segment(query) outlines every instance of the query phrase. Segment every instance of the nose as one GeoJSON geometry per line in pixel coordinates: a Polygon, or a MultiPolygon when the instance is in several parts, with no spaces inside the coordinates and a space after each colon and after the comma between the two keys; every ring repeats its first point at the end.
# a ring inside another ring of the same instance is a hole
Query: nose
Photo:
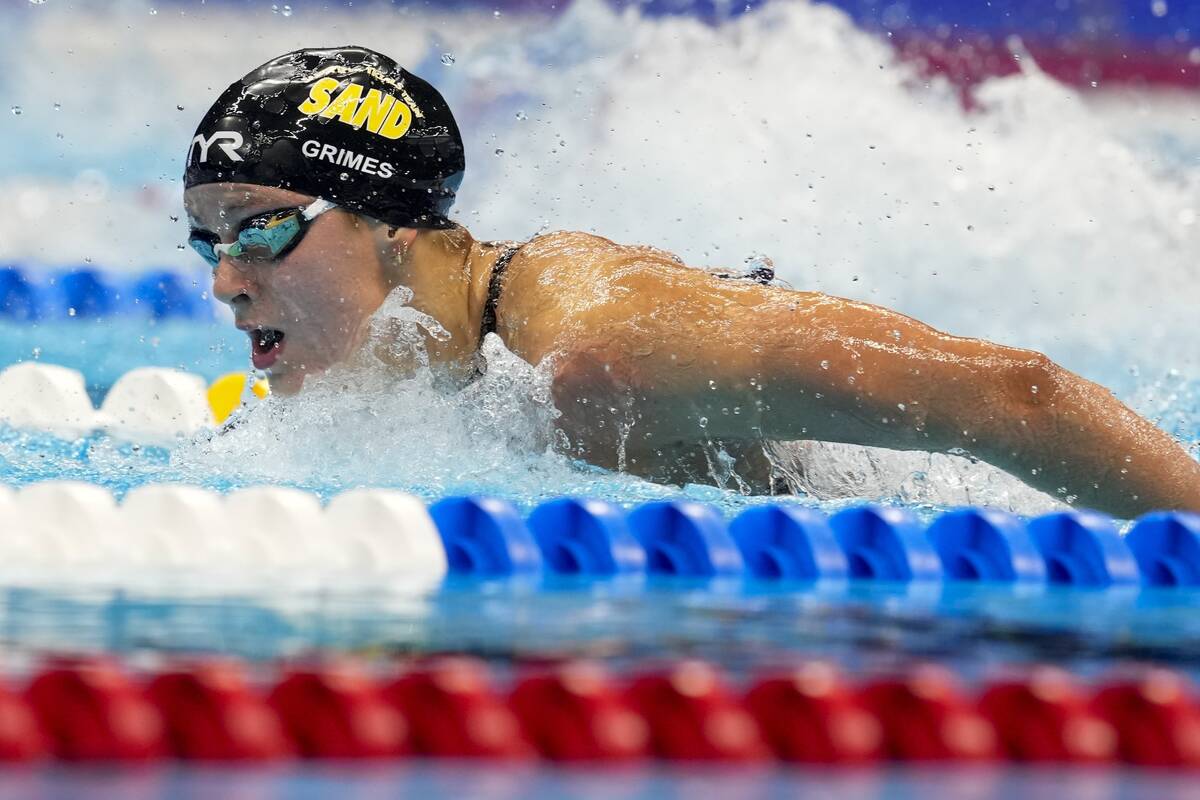
{"type": "Polygon", "coordinates": [[[233,307],[239,304],[252,302],[257,292],[257,287],[247,270],[243,269],[226,256],[222,256],[213,274],[213,295],[222,302],[233,307]]]}

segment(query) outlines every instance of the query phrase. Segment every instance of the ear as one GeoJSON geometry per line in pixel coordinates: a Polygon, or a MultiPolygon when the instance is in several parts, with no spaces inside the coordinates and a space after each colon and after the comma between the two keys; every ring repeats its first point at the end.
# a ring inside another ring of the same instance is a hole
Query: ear
{"type": "Polygon", "coordinates": [[[389,239],[406,249],[410,247],[418,234],[418,230],[411,228],[394,227],[388,226],[387,235],[389,239]]]}
{"type": "Polygon", "coordinates": [[[394,258],[402,258],[411,246],[418,233],[417,229],[392,226],[382,222],[376,229],[377,240],[380,247],[380,251],[394,258]]]}

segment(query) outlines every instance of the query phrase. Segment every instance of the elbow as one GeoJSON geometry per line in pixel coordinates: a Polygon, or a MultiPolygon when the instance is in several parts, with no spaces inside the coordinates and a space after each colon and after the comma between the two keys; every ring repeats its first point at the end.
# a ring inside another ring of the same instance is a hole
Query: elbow
{"type": "Polygon", "coordinates": [[[1055,406],[1059,402],[1065,380],[1069,373],[1043,354],[1032,351],[1013,351],[1004,355],[1004,365],[995,373],[997,379],[993,387],[999,407],[1011,415],[1039,415],[1055,406]]]}
{"type": "MultiPolygon", "coordinates": [[[[1064,392],[1070,373],[1043,354],[1031,351],[1006,351],[996,369],[989,369],[989,390],[984,392],[983,416],[978,426],[991,442],[1010,451],[1043,446],[1054,439],[1064,392]]],[[[969,450],[977,443],[973,441],[964,445],[969,450]]]]}

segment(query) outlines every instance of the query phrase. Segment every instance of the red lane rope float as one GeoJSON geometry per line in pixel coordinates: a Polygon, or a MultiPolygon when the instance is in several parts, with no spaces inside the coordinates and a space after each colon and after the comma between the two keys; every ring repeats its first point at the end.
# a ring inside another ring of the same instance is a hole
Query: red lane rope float
{"type": "Polygon", "coordinates": [[[411,754],[410,726],[401,712],[386,699],[378,683],[369,675],[350,663],[341,663],[331,666],[316,666],[289,671],[270,693],[268,701],[278,714],[302,755],[311,758],[352,759],[378,759],[399,757],[411,754]]]}
{"type": "Polygon", "coordinates": [[[102,658],[57,664],[40,673],[29,686],[26,694],[43,730],[50,740],[52,753],[59,758],[72,761],[144,761],[165,757],[168,752],[161,712],[147,697],[143,689],[115,664],[102,658]]]}
{"type": "Polygon", "coordinates": [[[1135,677],[1119,679],[1101,688],[1093,698],[1093,706],[1117,731],[1121,759],[1135,765],[1166,767],[1200,767],[1200,703],[1186,680],[1177,674],[1162,669],[1151,669],[1135,677]]]}
{"type": "Polygon", "coordinates": [[[24,762],[43,758],[49,755],[49,743],[28,701],[21,695],[13,691],[6,685],[0,685],[0,762],[24,762]]]}
{"type": "Polygon", "coordinates": [[[516,684],[508,700],[525,734],[543,757],[556,761],[627,761],[649,756],[650,731],[645,719],[638,713],[600,665],[589,662],[569,662],[523,677],[516,684]]]}
{"type": "Polygon", "coordinates": [[[883,728],[878,718],[866,708],[854,688],[833,664],[814,662],[802,665],[786,673],[766,676],[757,680],[746,696],[745,703],[777,757],[789,761],[829,764],[860,764],[878,761],[884,756],[883,728]]]}
{"type": "Polygon", "coordinates": [[[867,707],[873,711],[882,724],[887,751],[893,758],[903,761],[991,761],[1001,756],[994,726],[980,712],[949,671],[933,665],[921,665],[904,677],[870,682],[860,692],[867,707]]]}
{"type": "Polygon", "coordinates": [[[249,683],[239,664],[226,661],[197,664],[158,675],[151,680],[147,689],[148,696],[161,712],[164,719],[172,752],[182,759],[225,761],[268,761],[295,755],[295,746],[284,729],[279,715],[249,683]]]}
{"type": "Polygon", "coordinates": [[[248,677],[243,664],[223,660],[175,665],[139,680],[110,659],[52,660],[36,673],[23,693],[0,684],[0,762],[31,761],[46,756],[76,762],[132,762],[165,759],[260,762],[299,756],[315,759],[488,758],[617,763],[647,759],[757,763],[768,759],[815,764],[868,765],[884,761],[961,763],[999,760],[1064,764],[1130,764],[1155,767],[1200,768],[1200,701],[1188,679],[1169,670],[1148,668],[1117,675],[1090,689],[1059,667],[1032,666],[986,683],[978,695],[966,691],[951,672],[937,665],[917,665],[896,675],[854,682],[829,662],[808,662],[760,675],[739,693],[712,664],[690,659],[616,677],[598,662],[575,661],[524,668],[507,691],[493,683],[493,671],[483,662],[469,657],[439,657],[384,676],[347,661],[284,668],[265,692],[248,677]]]}
{"type": "Polygon", "coordinates": [[[994,724],[1006,754],[1016,761],[1053,762],[1101,763],[1115,760],[1117,755],[1117,733],[1113,726],[1095,713],[1090,706],[1088,694],[1063,670],[1052,667],[1037,667],[1026,676],[993,684],[985,690],[980,700],[981,710],[994,724]]]}
{"type": "Polygon", "coordinates": [[[697,661],[684,661],[659,672],[641,676],[633,681],[627,693],[632,705],[639,710],[649,725],[653,750],[659,757],[672,760],[760,761],[770,755],[757,724],[734,693],[726,686],[720,673],[711,665],[697,661]]]}
{"type": "Polygon", "coordinates": [[[528,758],[535,754],[524,736],[516,716],[492,685],[490,673],[483,663],[470,658],[446,657],[433,660],[398,678],[384,688],[384,696],[403,713],[409,722],[414,749],[419,754],[437,757],[460,757],[528,758]]]}

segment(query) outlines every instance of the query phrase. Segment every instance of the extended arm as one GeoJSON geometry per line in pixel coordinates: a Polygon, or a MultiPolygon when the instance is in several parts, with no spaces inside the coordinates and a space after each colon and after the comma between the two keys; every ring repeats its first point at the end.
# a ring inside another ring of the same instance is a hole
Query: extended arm
{"type": "Polygon", "coordinates": [[[917,321],[879,307],[816,294],[721,279],[656,258],[615,256],[594,266],[596,273],[574,285],[602,283],[604,290],[581,300],[578,288],[561,287],[572,302],[548,305],[546,318],[565,319],[535,350],[556,359],[555,395],[568,434],[605,461],[614,448],[634,446],[644,450],[703,440],[812,439],[903,449],[966,451],[1061,499],[1127,517],[1155,508],[1200,508],[1200,466],[1173,439],[1119,402],[1110,392],[1059,367],[1038,353],[943,334],[917,321]]]}

